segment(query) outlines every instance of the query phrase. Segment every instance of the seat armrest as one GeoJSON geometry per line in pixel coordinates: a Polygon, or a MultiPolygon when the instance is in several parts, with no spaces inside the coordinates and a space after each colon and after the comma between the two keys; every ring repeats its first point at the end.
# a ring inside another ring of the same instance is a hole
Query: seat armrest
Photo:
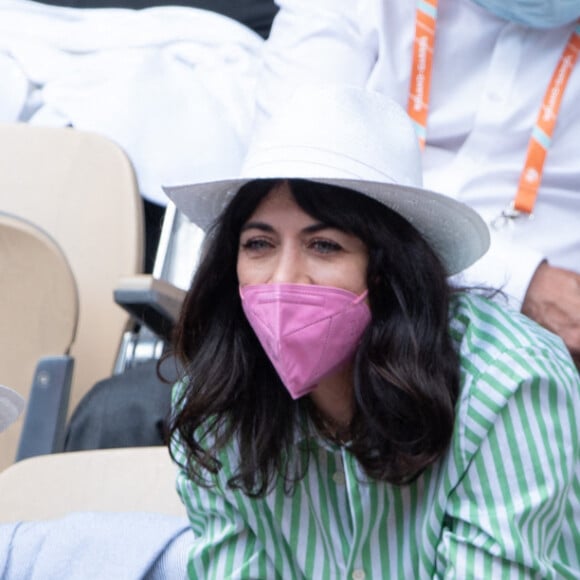
{"type": "Polygon", "coordinates": [[[67,355],[43,357],[37,364],[30,393],[16,457],[16,461],[35,456],[63,451],[64,446],[65,430],[74,362],[72,357],[67,355]]]}
{"type": "Polygon", "coordinates": [[[156,278],[150,275],[140,275],[121,279],[114,293],[115,302],[129,312],[134,319],[147,327],[158,336],[166,341],[170,341],[173,328],[178,319],[186,292],[164,280],[156,278]]]}

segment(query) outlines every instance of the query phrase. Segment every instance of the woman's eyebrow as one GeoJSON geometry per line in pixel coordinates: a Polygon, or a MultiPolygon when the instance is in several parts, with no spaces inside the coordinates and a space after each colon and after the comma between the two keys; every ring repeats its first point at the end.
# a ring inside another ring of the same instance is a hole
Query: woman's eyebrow
{"type": "Polygon", "coordinates": [[[315,233],[322,230],[329,229],[338,229],[328,224],[320,222],[317,223],[313,224],[304,228],[303,228],[302,232],[309,234],[311,233],[315,233]]]}
{"type": "Polygon", "coordinates": [[[248,222],[241,227],[241,233],[251,229],[256,229],[267,232],[273,232],[274,228],[270,225],[266,223],[262,222],[258,222],[254,221],[255,222],[248,222]]]}
{"type": "MultiPolygon", "coordinates": [[[[275,232],[274,227],[267,223],[256,221],[248,222],[242,226],[241,233],[251,229],[257,229],[266,232],[275,232]]],[[[309,225],[301,230],[304,233],[315,233],[322,230],[327,229],[336,229],[329,225],[321,222],[320,222],[309,225]]]]}

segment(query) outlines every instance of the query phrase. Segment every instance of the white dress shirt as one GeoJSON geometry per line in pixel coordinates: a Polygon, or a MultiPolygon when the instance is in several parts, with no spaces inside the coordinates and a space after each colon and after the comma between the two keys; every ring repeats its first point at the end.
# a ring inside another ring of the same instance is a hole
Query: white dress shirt
{"type": "MultiPolygon", "coordinates": [[[[575,24],[554,30],[534,30],[497,18],[469,0],[439,0],[426,149],[424,155],[424,186],[464,201],[479,211],[489,224],[515,197],[531,132],[552,75],[575,24]]],[[[389,95],[406,108],[409,91],[415,23],[415,3],[409,0],[278,0],[280,6],[265,53],[265,63],[258,93],[258,124],[271,113],[284,94],[304,82],[343,82],[365,86],[389,95]]],[[[554,266],[580,271],[580,114],[580,64],[572,72],[563,100],[532,219],[520,218],[499,231],[491,229],[492,245],[487,255],[461,276],[463,282],[501,287],[509,297],[511,305],[519,309],[532,276],[540,262],[546,259],[554,266]]]]}

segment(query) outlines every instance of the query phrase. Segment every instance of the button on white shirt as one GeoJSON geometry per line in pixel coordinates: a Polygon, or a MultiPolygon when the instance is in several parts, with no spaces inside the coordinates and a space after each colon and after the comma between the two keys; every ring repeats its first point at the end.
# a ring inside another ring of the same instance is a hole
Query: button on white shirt
{"type": "MultiPolygon", "coordinates": [[[[495,17],[470,0],[439,0],[424,170],[424,186],[469,203],[490,223],[513,200],[524,164],[529,138],[551,77],[575,24],[552,30],[534,30],[495,17]]],[[[276,17],[266,52],[265,74],[258,93],[259,121],[269,115],[286,92],[301,82],[339,82],[366,86],[386,94],[407,107],[415,25],[415,2],[391,0],[320,0],[309,4],[298,0],[279,0],[281,11],[276,17]]],[[[580,271],[580,159],[576,142],[580,131],[580,63],[570,76],[546,163],[533,220],[520,219],[503,231],[491,231],[492,246],[488,254],[465,274],[465,283],[503,287],[514,307],[519,308],[533,274],[542,259],[547,258],[552,265],[580,271]]]]}
{"type": "Polygon", "coordinates": [[[344,471],[339,470],[334,473],[332,477],[334,482],[338,485],[344,485],[346,480],[345,479],[345,475],[344,471]]]}
{"type": "Polygon", "coordinates": [[[364,570],[360,569],[355,569],[352,574],[352,579],[355,580],[364,580],[365,578],[365,574],[364,570]]]}

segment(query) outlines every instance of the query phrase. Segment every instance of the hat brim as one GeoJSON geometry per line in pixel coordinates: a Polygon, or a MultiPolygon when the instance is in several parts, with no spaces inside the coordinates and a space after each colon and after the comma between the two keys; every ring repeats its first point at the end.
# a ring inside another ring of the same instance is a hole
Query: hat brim
{"type": "MultiPolygon", "coordinates": [[[[422,235],[442,261],[449,275],[456,274],[471,265],[487,251],[490,243],[488,227],[477,212],[464,204],[444,195],[424,189],[401,185],[344,178],[308,177],[307,179],[314,182],[347,188],[375,199],[399,214],[412,224],[422,235]]],[[[261,178],[252,177],[231,179],[162,188],[173,202],[177,208],[205,232],[243,185],[261,178]]]]}

